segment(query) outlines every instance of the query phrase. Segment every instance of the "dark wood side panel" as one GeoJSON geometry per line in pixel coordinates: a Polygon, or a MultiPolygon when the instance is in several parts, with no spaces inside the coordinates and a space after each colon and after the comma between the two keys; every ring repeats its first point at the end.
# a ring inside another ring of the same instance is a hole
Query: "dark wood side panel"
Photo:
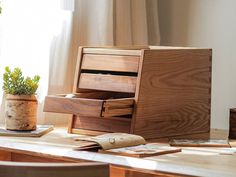
{"type": "Polygon", "coordinates": [[[207,49],[180,49],[162,50],[144,50],[144,58],[139,91],[138,96],[138,102],[135,113],[136,115],[134,123],[135,123],[133,133],[142,135],[146,138],[151,138],[166,137],[176,135],[197,133],[204,132],[208,132],[210,128],[211,82],[211,50],[207,49]]]}
{"type": "Polygon", "coordinates": [[[113,118],[115,117],[107,118],[102,118],[86,117],[78,116],[74,119],[73,126],[71,127],[81,129],[98,131],[107,132],[121,132],[128,133],[130,132],[130,128],[131,120],[126,118],[113,118]]]}
{"type": "Polygon", "coordinates": [[[229,138],[236,139],[236,109],[234,108],[235,109],[230,109],[230,118],[228,119],[230,119],[229,123],[230,125],[229,134],[229,138]]]}

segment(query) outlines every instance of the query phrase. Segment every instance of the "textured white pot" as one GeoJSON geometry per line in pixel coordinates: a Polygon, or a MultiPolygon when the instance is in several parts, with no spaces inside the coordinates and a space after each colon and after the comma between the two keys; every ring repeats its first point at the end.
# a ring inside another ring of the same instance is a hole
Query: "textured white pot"
{"type": "Polygon", "coordinates": [[[38,103],[36,98],[34,95],[30,96],[26,95],[13,95],[7,94],[6,97],[5,115],[6,123],[6,129],[11,130],[35,130],[36,128],[36,124],[37,118],[36,120],[37,112],[37,107],[38,103]]]}

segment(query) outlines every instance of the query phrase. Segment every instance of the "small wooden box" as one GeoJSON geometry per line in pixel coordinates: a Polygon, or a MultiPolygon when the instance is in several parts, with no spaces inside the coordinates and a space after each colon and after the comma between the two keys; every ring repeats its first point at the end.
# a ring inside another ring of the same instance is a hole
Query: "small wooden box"
{"type": "Polygon", "coordinates": [[[138,134],[148,139],[181,135],[209,132],[210,128],[211,88],[211,63],[212,53],[211,49],[172,47],[151,46],[142,48],[97,48],[81,47],[79,50],[74,86],[74,95],[72,99],[65,95],[52,95],[46,97],[44,111],[73,114],[69,127],[69,133],[100,134],[106,132],[121,132],[138,134]]]}
{"type": "Polygon", "coordinates": [[[236,139],[236,108],[232,109],[230,109],[230,122],[229,125],[230,123],[229,134],[229,138],[234,139],[236,139]]]}

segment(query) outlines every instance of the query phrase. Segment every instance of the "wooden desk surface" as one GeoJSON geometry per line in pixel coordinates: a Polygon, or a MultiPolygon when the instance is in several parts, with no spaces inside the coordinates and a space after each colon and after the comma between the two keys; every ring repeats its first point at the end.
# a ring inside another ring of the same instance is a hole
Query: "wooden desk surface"
{"type": "MultiPolygon", "coordinates": [[[[236,176],[236,153],[229,155],[223,154],[227,148],[183,148],[182,152],[146,158],[138,158],[101,154],[93,152],[78,151],[72,150],[78,142],[77,142],[72,139],[81,135],[77,135],[67,134],[66,129],[62,128],[56,128],[55,130],[39,138],[21,137],[0,137],[0,150],[4,150],[19,153],[37,156],[77,162],[80,161],[95,161],[109,163],[115,166],[128,169],[133,169],[137,171],[141,171],[152,174],[158,174],[162,172],[170,174],[180,174],[194,176],[225,177],[236,176]]],[[[213,130],[211,134],[211,138],[227,138],[227,132],[220,130],[213,130]]],[[[231,143],[232,148],[230,149],[236,151],[236,140],[232,140],[231,143]]],[[[161,144],[166,144],[163,139],[161,144]]]]}

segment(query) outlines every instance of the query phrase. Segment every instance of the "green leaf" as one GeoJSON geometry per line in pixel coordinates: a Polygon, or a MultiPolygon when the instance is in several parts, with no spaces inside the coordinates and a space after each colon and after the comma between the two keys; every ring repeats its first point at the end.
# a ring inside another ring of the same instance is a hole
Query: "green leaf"
{"type": "Polygon", "coordinates": [[[32,78],[28,77],[25,78],[22,73],[21,69],[17,67],[12,71],[11,71],[9,67],[5,67],[5,72],[3,75],[3,86],[2,88],[6,94],[21,95],[32,95],[36,93],[38,87],[39,79],[40,81],[40,76],[37,75],[32,78]]]}

